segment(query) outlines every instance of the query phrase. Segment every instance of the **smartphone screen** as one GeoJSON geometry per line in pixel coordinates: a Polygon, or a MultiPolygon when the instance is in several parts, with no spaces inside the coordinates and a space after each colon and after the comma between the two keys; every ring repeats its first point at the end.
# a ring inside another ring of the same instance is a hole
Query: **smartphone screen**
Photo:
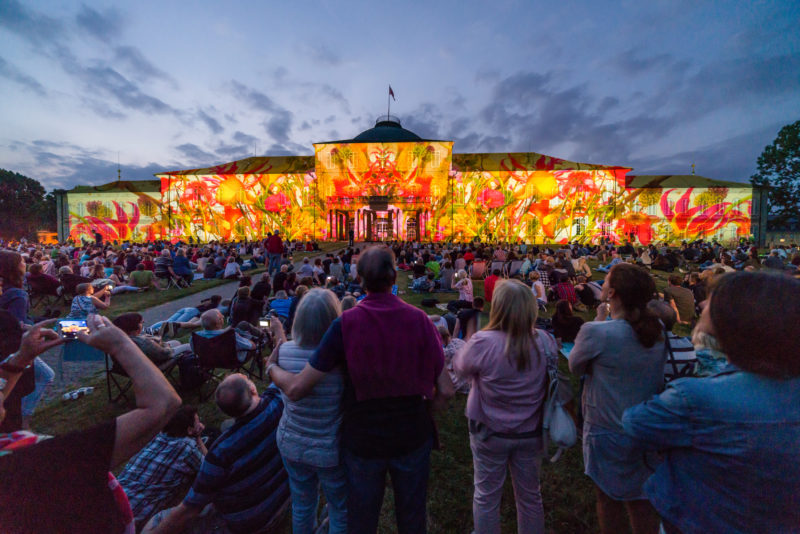
{"type": "Polygon", "coordinates": [[[86,320],[61,320],[58,324],[61,337],[68,339],[76,339],[79,332],[82,332],[86,334],[90,333],[86,320]]]}
{"type": "Polygon", "coordinates": [[[269,328],[270,326],[270,319],[268,318],[264,319],[260,319],[259,323],[261,327],[264,327],[269,328]]]}

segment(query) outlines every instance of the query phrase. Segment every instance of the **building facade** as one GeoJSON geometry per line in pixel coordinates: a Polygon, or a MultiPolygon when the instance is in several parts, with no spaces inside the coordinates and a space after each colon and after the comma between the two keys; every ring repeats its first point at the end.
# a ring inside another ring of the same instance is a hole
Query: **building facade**
{"type": "Polygon", "coordinates": [[[213,167],[161,173],[157,181],[119,182],[95,188],[80,187],[68,192],[68,234],[72,239],[93,238],[95,230],[112,240],[162,239],[179,240],[256,239],[275,229],[290,239],[347,240],[351,231],[356,240],[375,241],[381,240],[466,241],[476,238],[531,243],[599,242],[674,243],[684,240],[715,239],[726,242],[747,238],[763,239],[759,216],[766,209],[761,190],[748,184],[716,181],[698,176],[632,176],[628,167],[576,163],[536,153],[491,153],[453,154],[453,141],[424,139],[401,127],[399,120],[384,120],[352,139],[314,144],[314,156],[253,157],[213,167]]]}

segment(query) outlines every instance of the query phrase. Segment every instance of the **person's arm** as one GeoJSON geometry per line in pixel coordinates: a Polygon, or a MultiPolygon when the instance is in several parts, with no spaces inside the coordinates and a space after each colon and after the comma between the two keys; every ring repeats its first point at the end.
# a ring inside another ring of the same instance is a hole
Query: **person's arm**
{"type": "Polygon", "coordinates": [[[309,394],[317,383],[330,371],[344,360],[344,345],[342,335],[341,318],[334,321],[322,339],[319,346],[312,355],[309,361],[300,373],[296,374],[286,371],[278,366],[278,347],[274,350],[268,362],[268,373],[273,383],[292,401],[300,400],[309,394]]]}
{"type": "Polygon", "coordinates": [[[99,309],[107,309],[110,305],[110,295],[107,289],[107,285],[103,290],[103,301],[94,296],[90,297],[94,305],[99,309]]]}
{"type": "Polygon", "coordinates": [[[0,369],[0,378],[6,379],[6,385],[3,391],[4,398],[8,398],[20,377],[26,368],[31,365],[36,357],[48,350],[65,342],[56,332],[48,327],[55,323],[58,319],[52,319],[35,324],[29,327],[22,338],[19,349],[4,360],[5,369],[0,369]]]}
{"type": "Polygon", "coordinates": [[[593,323],[585,323],[579,330],[575,340],[573,349],[570,352],[568,360],[569,369],[574,375],[579,376],[585,374],[592,360],[599,355],[600,340],[592,336],[593,323]]]}
{"type": "Polygon", "coordinates": [[[150,521],[141,534],[171,534],[183,532],[193,519],[199,515],[202,510],[202,507],[189,506],[182,502],[171,510],[164,520],[155,527],[150,526],[150,521]]]}
{"type": "Polygon", "coordinates": [[[460,333],[461,335],[461,325],[460,320],[457,316],[456,321],[454,327],[453,333],[453,337],[456,338],[461,338],[460,333]]]}
{"type": "Polygon", "coordinates": [[[117,466],[128,459],[142,448],[169,420],[182,403],[180,398],[161,372],[141,351],[125,333],[110,322],[108,318],[93,314],[88,316],[87,321],[91,334],[79,333],[78,337],[81,341],[110,355],[126,372],[132,381],[137,405],[135,409],[118,417],[116,423],[116,433],[110,468],[117,466]]]}
{"type": "Polygon", "coordinates": [[[442,370],[437,377],[435,387],[434,396],[432,400],[432,408],[436,411],[441,411],[446,409],[450,399],[452,399],[455,394],[454,386],[446,366],[443,366],[442,370]]]}
{"type": "Polygon", "coordinates": [[[622,417],[622,423],[625,433],[638,442],[642,448],[649,450],[661,450],[679,447],[688,447],[692,445],[690,409],[690,405],[685,393],[671,384],[667,384],[665,391],[649,400],[625,410],[622,417]]]}

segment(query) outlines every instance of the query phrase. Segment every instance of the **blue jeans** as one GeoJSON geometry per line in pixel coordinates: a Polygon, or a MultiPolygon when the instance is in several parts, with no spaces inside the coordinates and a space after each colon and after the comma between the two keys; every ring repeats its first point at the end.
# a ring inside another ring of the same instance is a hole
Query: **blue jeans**
{"type": "Polygon", "coordinates": [[[329,525],[328,534],[344,534],[347,530],[347,478],[344,465],[327,468],[321,468],[298,462],[291,461],[284,459],[284,463],[289,479],[292,501],[292,534],[314,534],[319,497],[319,487],[320,485],[328,503],[329,525]]]}
{"type": "Polygon", "coordinates": [[[180,309],[176,312],[165,321],[160,321],[154,324],[150,327],[152,330],[156,331],[161,327],[163,323],[168,322],[186,322],[199,315],[199,309],[192,307],[188,307],[180,309]]]}
{"type": "Polygon", "coordinates": [[[21,413],[23,417],[30,417],[34,412],[36,405],[43,395],[46,388],[55,379],[55,372],[42,360],[37,356],[34,361],[35,384],[34,391],[21,399],[21,413]]]}
{"type": "Polygon", "coordinates": [[[426,502],[432,440],[430,438],[423,446],[403,456],[389,458],[371,459],[359,457],[347,450],[343,450],[344,462],[347,468],[348,488],[348,532],[354,534],[367,534],[376,532],[385,488],[385,481],[387,470],[391,476],[395,500],[395,510],[398,534],[424,534],[426,530],[426,502]]]}
{"type": "Polygon", "coordinates": [[[268,271],[270,275],[279,270],[280,266],[281,254],[279,253],[268,253],[269,261],[269,266],[268,271]]]}

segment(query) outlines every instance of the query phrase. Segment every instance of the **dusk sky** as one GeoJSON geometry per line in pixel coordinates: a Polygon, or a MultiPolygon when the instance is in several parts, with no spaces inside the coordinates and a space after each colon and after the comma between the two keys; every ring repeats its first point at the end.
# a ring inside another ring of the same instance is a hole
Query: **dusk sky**
{"type": "Polygon", "coordinates": [[[492,1],[366,2],[63,2],[0,0],[0,166],[40,180],[47,189],[115,181],[118,156],[124,179],[151,179],[155,172],[203,167],[256,155],[313,154],[313,142],[352,138],[386,112],[388,84],[397,95],[391,109],[405,127],[425,138],[453,140],[455,153],[531,151],[580,162],[634,167],[633,174],[689,174],[695,162],[698,174],[720,180],[746,181],[755,170],[757,157],[782,126],[800,119],[800,1],[751,2],[671,1],[575,2],[492,1]]]}

